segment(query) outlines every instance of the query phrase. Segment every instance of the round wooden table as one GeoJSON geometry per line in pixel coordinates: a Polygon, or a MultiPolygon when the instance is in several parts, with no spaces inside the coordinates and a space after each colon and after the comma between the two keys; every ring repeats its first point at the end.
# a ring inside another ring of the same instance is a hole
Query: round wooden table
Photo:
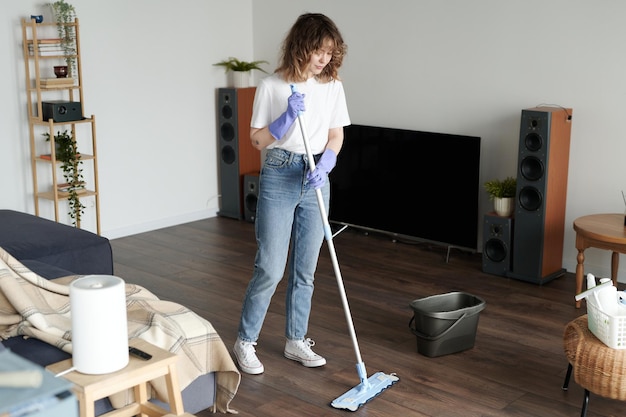
{"type": "MultiPolygon", "coordinates": [[[[593,247],[612,251],[611,264],[611,277],[615,286],[617,287],[617,277],[619,262],[619,253],[626,253],[626,237],[625,214],[609,213],[611,214],[596,214],[580,217],[575,220],[573,226],[576,233],[576,249],[578,250],[576,272],[576,295],[583,291],[584,265],[584,250],[590,247],[593,247]]],[[[576,308],[580,308],[581,301],[576,301],[576,308]]]]}

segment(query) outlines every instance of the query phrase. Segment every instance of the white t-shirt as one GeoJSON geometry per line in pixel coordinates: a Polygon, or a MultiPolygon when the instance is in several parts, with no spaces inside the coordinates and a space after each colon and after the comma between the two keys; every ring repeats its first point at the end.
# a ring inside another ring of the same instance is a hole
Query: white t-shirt
{"type": "MultiPolygon", "coordinates": [[[[318,154],[323,152],[328,141],[328,131],[332,128],[348,126],[350,122],[342,81],[333,81],[326,83],[321,83],[313,77],[305,82],[301,83],[294,83],[296,90],[304,95],[305,110],[302,114],[312,153],[318,154]]],[[[263,128],[267,126],[287,110],[288,97],[292,94],[291,84],[286,82],[277,73],[260,80],[255,93],[251,123],[251,128],[263,128]]],[[[297,119],[281,140],[270,144],[267,148],[279,148],[299,154],[305,154],[306,152],[300,128],[297,119]]]]}

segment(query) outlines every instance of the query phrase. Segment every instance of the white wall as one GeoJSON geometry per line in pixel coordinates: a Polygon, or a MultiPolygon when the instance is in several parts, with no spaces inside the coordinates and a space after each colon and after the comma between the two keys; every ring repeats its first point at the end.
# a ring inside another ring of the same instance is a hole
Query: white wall
{"type": "MultiPolygon", "coordinates": [[[[478,136],[482,138],[481,183],[495,177],[516,176],[521,110],[541,104],[552,104],[573,108],[573,116],[564,243],[564,267],[571,272],[575,271],[577,253],[572,222],[579,216],[593,213],[625,211],[621,191],[626,189],[626,128],[622,115],[626,90],[626,28],[623,24],[626,3],[615,0],[592,2],[584,0],[417,0],[374,2],[321,0],[313,3],[301,1],[265,0],[253,2],[254,50],[256,59],[276,60],[282,38],[297,16],[304,12],[321,12],[330,16],[339,26],[348,45],[348,53],[342,73],[353,123],[478,136]]],[[[586,251],[586,270],[605,277],[610,274],[610,255],[605,251],[591,248],[586,251]]],[[[481,215],[493,209],[486,194],[481,190],[481,215]]],[[[626,280],[625,266],[620,273],[621,281],[626,280]]],[[[411,179],[398,179],[410,185],[411,179]]]]}
{"type": "MultiPolygon", "coordinates": [[[[397,0],[389,2],[273,0],[183,0],[179,2],[110,0],[106,2],[72,0],[80,16],[85,88],[85,112],[97,116],[103,235],[116,237],[214,215],[218,207],[215,89],[227,85],[226,75],[212,64],[228,56],[277,62],[279,43],[297,16],[306,11],[326,13],[338,23],[349,47],[343,73],[353,123],[481,136],[482,144],[481,183],[490,178],[516,174],[520,110],[545,103],[573,107],[573,121],[563,266],[572,272],[577,264],[572,223],[576,217],[591,213],[624,211],[621,190],[626,188],[626,165],[621,162],[626,152],[626,127],[620,118],[625,95],[626,65],[626,30],[621,21],[626,12],[626,4],[617,0],[594,2],[583,0],[474,0],[397,0]]],[[[30,0],[4,0],[0,24],[0,86],[4,99],[0,103],[0,125],[4,127],[0,140],[0,207],[33,212],[21,45],[20,18],[45,10],[43,3],[30,0]]],[[[586,250],[586,268],[600,276],[609,275],[610,254],[596,249],[586,250]]],[[[480,213],[492,210],[483,192],[480,213]]],[[[626,268],[622,268],[621,278],[626,281],[626,268]]]]}
{"type": "MultiPolygon", "coordinates": [[[[112,238],[215,215],[218,207],[218,180],[215,107],[216,89],[228,85],[223,69],[212,64],[232,55],[245,59],[252,59],[251,0],[220,1],[214,0],[183,0],[179,2],[110,0],[106,2],[69,0],[76,8],[80,23],[84,94],[84,114],[96,116],[101,201],[101,223],[103,235],[112,238]]],[[[53,21],[46,3],[29,0],[4,0],[0,23],[1,39],[0,90],[4,93],[0,105],[0,125],[4,127],[0,140],[0,178],[0,207],[33,213],[32,179],[30,171],[23,56],[21,46],[21,19],[43,12],[46,21],[53,21]]],[[[44,201],[41,207],[51,212],[51,205],[44,201]]],[[[83,225],[92,230],[92,223],[85,221],[83,225]]]]}

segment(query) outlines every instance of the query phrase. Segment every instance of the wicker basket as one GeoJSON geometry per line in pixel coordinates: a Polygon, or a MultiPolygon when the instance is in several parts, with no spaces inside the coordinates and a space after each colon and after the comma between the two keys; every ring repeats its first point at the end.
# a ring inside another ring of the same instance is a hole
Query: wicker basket
{"type": "Polygon", "coordinates": [[[626,315],[611,315],[601,310],[598,306],[598,299],[595,293],[586,298],[588,322],[588,328],[598,339],[608,346],[614,349],[626,349],[626,315]]]}
{"type": "Polygon", "coordinates": [[[581,386],[598,395],[619,400],[626,401],[626,351],[611,349],[591,334],[586,323],[589,319],[589,314],[578,317],[566,325],[564,336],[564,350],[569,363],[573,365],[573,375],[576,382],[581,386]]]}

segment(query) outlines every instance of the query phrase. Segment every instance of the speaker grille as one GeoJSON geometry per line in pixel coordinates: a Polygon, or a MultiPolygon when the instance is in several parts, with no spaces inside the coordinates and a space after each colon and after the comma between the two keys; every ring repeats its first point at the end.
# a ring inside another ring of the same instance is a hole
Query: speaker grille
{"type": "MultiPolygon", "coordinates": [[[[543,144],[543,138],[537,133],[533,132],[526,135],[525,140],[525,147],[530,151],[534,152],[538,151],[542,148],[543,144]]],[[[531,125],[534,129],[539,124],[535,118],[531,121],[531,125]]]]}
{"type": "Polygon", "coordinates": [[[483,250],[484,250],[485,254],[490,261],[498,263],[504,261],[509,252],[507,247],[505,243],[500,239],[491,238],[487,241],[483,250]]]}
{"type": "Polygon", "coordinates": [[[220,132],[221,138],[222,139],[229,142],[233,140],[235,136],[235,129],[232,124],[233,123],[223,123],[220,128],[220,132]]]}
{"type": "Polygon", "coordinates": [[[229,165],[235,163],[236,159],[236,153],[233,147],[229,146],[223,146],[221,152],[221,158],[223,162],[229,165]]]}
{"type": "Polygon", "coordinates": [[[543,200],[541,192],[537,189],[533,187],[525,187],[520,190],[519,196],[519,205],[525,210],[533,212],[539,210],[542,206],[543,200]]]}
{"type": "Polygon", "coordinates": [[[544,174],[544,166],[541,160],[533,156],[528,157],[524,158],[520,165],[520,172],[522,176],[526,179],[530,181],[536,181],[542,178],[544,174]]]}
{"type": "Polygon", "coordinates": [[[225,95],[224,98],[225,104],[222,108],[221,114],[224,119],[231,119],[233,115],[233,111],[231,106],[230,105],[230,101],[228,95],[225,95]]]}
{"type": "Polygon", "coordinates": [[[248,194],[245,199],[245,203],[246,209],[247,210],[253,213],[256,213],[258,198],[256,194],[248,194]]]}

